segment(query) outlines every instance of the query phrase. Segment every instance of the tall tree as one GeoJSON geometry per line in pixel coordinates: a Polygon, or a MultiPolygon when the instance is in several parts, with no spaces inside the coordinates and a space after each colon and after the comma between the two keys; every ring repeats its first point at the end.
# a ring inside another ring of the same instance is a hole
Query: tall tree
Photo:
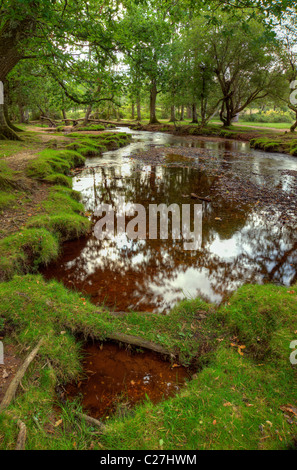
{"type": "Polygon", "coordinates": [[[144,9],[142,5],[137,5],[131,2],[126,14],[118,27],[118,43],[120,48],[125,55],[127,64],[133,69],[137,70],[139,79],[148,86],[150,97],[150,124],[158,123],[156,115],[156,106],[157,96],[160,92],[165,90],[168,84],[168,65],[170,52],[172,33],[172,26],[168,20],[164,17],[164,13],[158,8],[154,9],[150,8],[144,9]]]}
{"type": "MultiPolygon", "coordinates": [[[[2,0],[0,4],[0,81],[5,82],[9,74],[20,61],[29,58],[33,58],[37,61],[45,60],[49,62],[54,59],[64,63],[64,68],[73,64],[73,60],[77,50],[82,49],[90,42],[105,54],[110,54],[112,30],[106,28],[106,23],[111,23],[111,19],[115,12],[112,2],[90,0],[86,2],[82,0],[26,0],[2,0]]],[[[0,104],[0,138],[18,139],[15,133],[9,126],[4,115],[4,106],[0,104]]]]}

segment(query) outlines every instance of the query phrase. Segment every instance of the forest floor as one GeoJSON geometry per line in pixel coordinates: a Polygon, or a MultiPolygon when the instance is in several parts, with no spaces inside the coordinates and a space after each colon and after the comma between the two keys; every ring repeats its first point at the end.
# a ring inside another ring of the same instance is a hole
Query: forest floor
{"type": "Polygon", "coordinates": [[[126,135],[101,132],[98,137],[83,133],[66,136],[34,128],[24,133],[22,142],[4,142],[0,147],[0,207],[2,219],[0,249],[0,335],[4,344],[6,363],[0,369],[0,399],[19,365],[42,337],[44,341],[38,355],[30,367],[7,414],[0,414],[0,449],[14,449],[19,428],[12,416],[25,422],[28,433],[26,449],[238,449],[287,449],[296,447],[297,433],[296,368],[290,362],[290,344],[297,336],[297,286],[289,288],[271,285],[242,287],[226,304],[217,307],[198,299],[185,301],[175,307],[168,315],[129,313],[118,317],[103,308],[94,305],[80,293],[70,291],[55,281],[46,282],[38,273],[38,267],[58,257],[63,241],[80,237],[90,229],[90,224],[79,201],[79,194],[72,190],[70,177],[74,168],[83,165],[85,155],[128,144],[126,135]],[[63,385],[82,377],[81,344],[86,337],[100,342],[117,338],[137,338],[160,346],[171,356],[171,360],[190,367],[192,378],[177,395],[156,405],[148,400],[134,408],[120,411],[106,421],[104,433],[76,417],[75,410],[81,410],[80,402],[63,399],[63,385]]]}

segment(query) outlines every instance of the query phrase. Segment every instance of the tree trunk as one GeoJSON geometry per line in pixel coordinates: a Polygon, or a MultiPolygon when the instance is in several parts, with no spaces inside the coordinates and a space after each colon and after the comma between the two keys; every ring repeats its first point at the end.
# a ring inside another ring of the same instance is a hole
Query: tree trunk
{"type": "Polygon", "coordinates": [[[133,121],[135,118],[135,105],[134,101],[132,101],[131,106],[131,115],[133,121]]]}
{"type": "Polygon", "coordinates": [[[188,119],[192,119],[192,108],[191,106],[187,106],[187,117],[188,119]]]}
{"type": "Polygon", "coordinates": [[[153,81],[150,93],[150,120],[149,124],[159,124],[159,121],[157,120],[156,113],[156,108],[157,90],[156,83],[154,82],[153,81]]]}
{"type": "Polygon", "coordinates": [[[223,123],[223,126],[226,127],[230,127],[232,123],[232,120],[233,114],[231,110],[231,106],[230,101],[228,98],[223,101],[222,106],[220,112],[220,119],[223,123]],[[226,111],[225,113],[225,109],[226,107],[226,111]]]}
{"type": "Polygon", "coordinates": [[[26,119],[25,110],[24,106],[21,104],[19,104],[19,108],[20,118],[19,122],[22,123],[26,123],[26,119]]]}
{"type": "Polygon", "coordinates": [[[295,123],[291,126],[290,131],[292,133],[294,133],[296,128],[297,128],[297,111],[295,112],[296,116],[296,120],[295,123]]]}
{"type": "Polygon", "coordinates": [[[89,105],[86,112],[85,118],[83,122],[83,126],[87,126],[89,119],[90,116],[92,111],[92,105],[89,105]]]}
{"type": "Polygon", "coordinates": [[[63,119],[65,123],[66,126],[70,124],[70,122],[67,118],[66,112],[65,109],[62,109],[62,113],[63,119]]]}
{"type": "Polygon", "coordinates": [[[13,126],[15,125],[11,123],[8,113],[8,111],[6,103],[4,103],[4,114],[6,121],[7,124],[9,128],[16,132],[23,132],[23,130],[18,128],[19,127],[13,126]]]}
{"type": "Polygon", "coordinates": [[[178,120],[183,121],[184,121],[184,105],[181,106],[180,119],[178,120]]]}
{"type": "Polygon", "coordinates": [[[141,119],[141,107],[140,98],[138,95],[137,100],[137,121],[139,121],[140,123],[141,119]]]}
{"type": "Polygon", "coordinates": [[[198,125],[197,109],[197,108],[196,104],[193,104],[192,107],[192,123],[197,123],[198,125]]]}
{"type": "Polygon", "coordinates": [[[10,128],[6,120],[4,108],[4,104],[0,104],[0,140],[21,140],[11,127],[10,128]]]}
{"type": "Polygon", "coordinates": [[[169,123],[170,122],[176,122],[177,118],[176,120],[175,111],[175,107],[173,104],[171,107],[171,114],[169,123]]]}
{"type": "MultiPolygon", "coordinates": [[[[16,17],[6,21],[4,25],[2,25],[0,33],[0,81],[4,83],[8,75],[23,57],[20,52],[22,40],[27,39],[33,32],[38,22],[30,15],[20,21],[17,14],[16,17]]],[[[0,139],[21,140],[9,126],[5,117],[3,102],[0,106],[0,139]]]]}

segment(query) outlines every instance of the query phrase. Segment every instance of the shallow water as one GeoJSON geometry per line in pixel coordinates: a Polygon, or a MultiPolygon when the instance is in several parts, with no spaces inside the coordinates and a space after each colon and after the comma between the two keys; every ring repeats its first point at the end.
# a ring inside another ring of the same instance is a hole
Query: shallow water
{"type": "MultiPolygon", "coordinates": [[[[73,179],[73,187],[82,193],[85,209],[91,214],[101,203],[107,203],[116,208],[122,197],[129,203],[140,203],[148,209],[149,204],[197,204],[202,202],[190,198],[191,192],[203,197],[211,197],[211,202],[203,202],[203,230],[202,249],[197,251],[183,251],[183,241],[163,240],[130,240],[124,235],[116,235],[110,240],[99,240],[93,235],[65,244],[62,257],[42,272],[48,278],[55,278],[89,295],[94,303],[103,304],[117,311],[136,310],[166,312],[180,299],[200,296],[209,301],[219,303],[243,283],[256,283],[273,282],[286,285],[296,282],[297,250],[296,230],[292,221],[284,224],[277,209],[268,201],[269,210],[258,210],[256,200],[251,204],[233,196],[229,198],[227,189],[216,190],[222,176],[233,181],[246,181],[266,191],[280,190],[283,197],[292,200],[296,194],[296,182],[293,176],[281,174],[286,170],[297,170],[297,158],[278,154],[269,154],[249,149],[249,144],[232,141],[212,141],[188,137],[177,137],[168,134],[132,131],[124,127],[118,130],[132,133],[133,141],[126,147],[86,161],[86,168],[73,179]],[[159,158],[139,159],[138,154],[146,151],[159,152],[159,158]]],[[[90,215],[95,225],[97,219],[90,215]]]]}
{"type": "Polygon", "coordinates": [[[72,398],[81,394],[83,408],[92,416],[96,418],[106,417],[116,411],[122,413],[128,410],[131,406],[144,400],[148,397],[155,404],[162,399],[166,399],[178,392],[185,381],[189,376],[185,368],[163,361],[160,356],[152,352],[133,353],[121,348],[115,344],[105,342],[102,346],[89,344],[84,351],[86,356],[83,365],[87,378],[77,384],[69,384],[66,388],[67,398],[72,398]]]}

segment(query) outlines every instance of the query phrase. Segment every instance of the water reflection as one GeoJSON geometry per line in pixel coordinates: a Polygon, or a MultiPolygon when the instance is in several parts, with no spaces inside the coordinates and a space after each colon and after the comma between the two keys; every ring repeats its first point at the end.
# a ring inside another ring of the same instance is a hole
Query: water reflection
{"type": "MultiPolygon", "coordinates": [[[[64,254],[60,260],[44,271],[45,277],[54,277],[90,295],[93,301],[121,311],[131,309],[142,311],[165,311],[182,298],[200,296],[212,302],[220,302],[224,297],[244,283],[274,282],[289,285],[296,281],[297,243],[294,228],[278,223],[277,214],[271,217],[233,199],[227,200],[216,194],[211,203],[203,202],[203,237],[202,250],[188,252],[183,250],[183,241],[163,240],[129,240],[124,234],[109,240],[98,241],[92,234],[88,237],[65,244],[64,254]]],[[[149,204],[196,204],[189,196],[192,192],[207,197],[220,177],[222,171],[227,172],[232,169],[233,174],[245,175],[255,184],[281,188],[293,196],[294,181],[282,174],[282,170],[297,170],[297,160],[283,155],[269,155],[248,150],[245,143],[194,141],[195,148],[208,150],[188,163],[184,158],[169,158],[165,156],[163,164],[144,163],[129,158],[138,151],[167,146],[175,149],[172,155],[176,156],[177,148],[181,155],[185,139],[164,134],[133,132],[134,142],[126,148],[106,153],[103,157],[89,160],[86,168],[74,181],[74,188],[82,192],[86,210],[93,212],[100,203],[108,203],[116,208],[120,198],[124,197],[127,203],[139,203],[148,209],[149,204]],[[180,161],[179,165],[171,166],[172,161],[180,161]]]]}

